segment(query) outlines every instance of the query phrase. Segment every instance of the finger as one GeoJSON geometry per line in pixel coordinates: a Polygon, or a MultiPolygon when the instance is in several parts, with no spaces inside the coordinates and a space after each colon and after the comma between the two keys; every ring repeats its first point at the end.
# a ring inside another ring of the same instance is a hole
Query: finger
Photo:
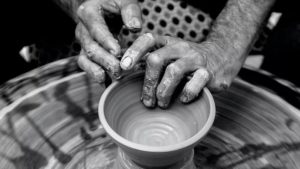
{"type": "Polygon", "coordinates": [[[156,94],[158,106],[159,106],[162,108],[167,108],[170,102],[171,98],[171,97],[177,86],[180,82],[184,76],[187,72],[191,71],[189,65],[188,67],[184,60],[185,59],[180,59],[176,61],[167,66],[165,73],[159,85],[158,85],[156,94]]]}
{"type": "Polygon", "coordinates": [[[187,103],[193,100],[198,96],[200,92],[210,79],[210,75],[208,71],[204,68],[200,68],[196,71],[195,71],[193,76],[186,84],[184,88],[180,97],[181,102],[186,103],[187,103]]]}
{"type": "Polygon", "coordinates": [[[146,64],[146,69],[144,83],[143,87],[142,98],[143,102],[146,107],[154,107],[156,102],[156,88],[157,88],[161,73],[162,73],[164,65],[168,63],[170,60],[179,58],[181,56],[174,54],[176,53],[170,53],[170,51],[174,50],[172,46],[167,46],[165,47],[160,49],[153,52],[147,57],[146,64]]]}
{"type": "MultiPolygon", "coordinates": [[[[155,46],[163,46],[167,45],[172,44],[175,42],[175,39],[171,37],[167,36],[160,36],[154,35],[150,33],[146,33],[135,40],[133,44],[127,49],[122,58],[120,65],[123,70],[128,70],[132,69],[137,62],[148,52],[155,46]]],[[[172,49],[171,51],[167,51],[169,52],[173,51],[172,49]]]]}
{"type": "Polygon", "coordinates": [[[110,13],[116,14],[120,14],[120,6],[113,0],[108,0],[110,1],[105,1],[103,2],[102,0],[101,5],[101,7],[110,13]]]}
{"type": "Polygon", "coordinates": [[[88,30],[91,36],[102,46],[108,51],[115,56],[119,55],[120,53],[120,47],[116,39],[113,38],[113,36],[109,30],[107,26],[103,17],[103,10],[101,5],[100,5],[98,0],[91,0],[84,2],[78,9],[77,14],[88,30]]]}
{"type": "Polygon", "coordinates": [[[140,6],[138,4],[137,0],[124,0],[122,1],[121,2],[121,15],[124,23],[127,28],[131,30],[137,30],[141,29],[142,25],[142,18],[140,6]]]}
{"type": "Polygon", "coordinates": [[[222,68],[221,70],[215,71],[213,78],[211,78],[211,79],[207,85],[211,92],[216,93],[226,90],[229,88],[232,82],[237,74],[237,73],[240,68],[241,67],[236,67],[235,65],[231,65],[230,69],[222,68]]]}
{"type": "Polygon", "coordinates": [[[146,33],[135,40],[133,44],[128,48],[124,54],[120,63],[121,68],[124,70],[128,70],[132,68],[140,59],[143,56],[155,45],[155,41],[154,36],[150,33],[146,33]]]}
{"type": "Polygon", "coordinates": [[[103,83],[105,80],[105,73],[103,69],[100,66],[89,60],[85,54],[81,53],[78,58],[78,61],[77,61],[80,68],[83,70],[91,77],[97,82],[99,83],[103,83]]]}
{"type": "Polygon", "coordinates": [[[79,40],[86,54],[86,55],[90,60],[95,62],[102,66],[105,69],[114,77],[117,78],[120,76],[120,72],[119,61],[112,55],[98,45],[90,36],[88,32],[85,27],[81,24],[79,22],[79,24],[76,31],[76,36],[79,40]]]}

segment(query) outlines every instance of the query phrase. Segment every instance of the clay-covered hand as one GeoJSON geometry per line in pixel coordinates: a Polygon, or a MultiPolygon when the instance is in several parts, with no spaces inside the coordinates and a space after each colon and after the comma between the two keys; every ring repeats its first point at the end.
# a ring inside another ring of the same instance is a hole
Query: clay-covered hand
{"type": "Polygon", "coordinates": [[[208,86],[213,91],[220,91],[229,87],[233,79],[241,67],[243,61],[239,60],[236,60],[227,55],[218,45],[210,41],[206,41],[199,44],[186,41],[180,39],[167,36],[159,36],[148,33],[139,37],[124,54],[120,64],[122,69],[127,70],[131,69],[140,59],[146,59],[146,70],[142,95],[142,100],[146,107],[154,107],[157,101],[158,107],[166,108],[169,104],[172,96],[177,86],[186,77],[184,76],[193,75],[186,84],[181,92],[180,99],[183,103],[188,103],[197,97],[204,86],[208,86]],[[156,46],[157,50],[147,53],[156,46]]]}
{"type": "Polygon", "coordinates": [[[136,30],[140,29],[142,24],[140,8],[136,0],[87,0],[78,7],[77,13],[79,20],[76,30],[76,37],[80,42],[83,49],[78,59],[78,63],[80,67],[84,70],[93,78],[100,83],[104,81],[105,77],[105,71],[107,71],[112,77],[116,78],[120,76],[120,69],[118,57],[120,56],[120,47],[118,42],[110,31],[104,19],[104,15],[108,13],[121,14],[122,19],[124,24],[128,29],[132,30],[136,30]]]}

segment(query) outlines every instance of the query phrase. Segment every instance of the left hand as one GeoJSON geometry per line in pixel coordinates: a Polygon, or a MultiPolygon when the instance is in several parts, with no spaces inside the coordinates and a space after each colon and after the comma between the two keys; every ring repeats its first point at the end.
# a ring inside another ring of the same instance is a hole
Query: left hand
{"type": "Polygon", "coordinates": [[[229,87],[234,77],[236,76],[242,65],[243,61],[234,59],[235,58],[228,55],[215,43],[208,41],[198,44],[167,36],[159,36],[148,33],[139,37],[125,53],[121,61],[120,65],[123,70],[127,70],[132,69],[135,64],[146,55],[146,68],[143,90],[142,95],[142,100],[145,106],[150,107],[154,107],[157,101],[158,107],[167,108],[174,91],[183,78],[189,74],[193,74],[191,79],[186,83],[180,95],[180,99],[183,103],[187,103],[195,99],[199,94],[203,87],[207,86],[212,91],[221,91],[229,87]],[[154,47],[158,47],[159,49],[152,52],[148,55],[147,54],[154,47]],[[164,72],[164,67],[166,68],[164,72]]]}
{"type": "Polygon", "coordinates": [[[111,31],[117,27],[121,28],[122,24],[131,31],[135,31],[140,30],[142,25],[141,10],[137,0],[86,0],[77,8],[77,14],[79,21],[76,28],[76,36],[81,44],[83,50],[82,51],[78,58],[78,66],[99,83],[103,83],[105,80],[105,71],[114,79],[121,77],[121,71],[119,61],[119,57],[121,52],[121,48],[119,43],[111,31]],[[106,23],[105,16],[109,14],[120,14],[124,23],[116,23],[109,25],[106,23]]]}

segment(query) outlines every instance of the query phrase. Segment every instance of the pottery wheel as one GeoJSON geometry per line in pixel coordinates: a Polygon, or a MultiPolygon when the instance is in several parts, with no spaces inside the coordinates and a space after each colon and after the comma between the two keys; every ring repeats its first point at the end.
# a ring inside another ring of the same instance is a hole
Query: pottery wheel
{"type": "MultiPolygon", "coordinates": [[[[9,82],[1,88],[0,113],[0,169],[58,169],[62,168],[79,169],[109,169],[116,158],[116,146],[106,134],[100,124],[97,115],[97,105],[104,87],[97,84],[87,77],[85,73],[79,72],[73,59],[66,59],[51,64],[30,72],[9,82]]],[[[198,168],[211,169],[229,169],[233,168],[242,169],[300,169],[300,112],[277,96],[264,89],[257,87],[239,79],[237,79],[228,91],[214,96],[217,108],[217,117],[212,129],[209,133],[199,144],[195,149],[195,156],[194,160],[198,168]]]]}

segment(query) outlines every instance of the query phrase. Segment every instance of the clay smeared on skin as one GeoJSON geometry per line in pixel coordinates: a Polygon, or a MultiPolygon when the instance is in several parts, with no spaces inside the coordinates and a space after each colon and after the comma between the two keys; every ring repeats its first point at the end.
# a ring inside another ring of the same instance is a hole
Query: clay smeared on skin
{"type": "Polygon", "coordinates": [[[199,94],[201,90],[206,84],[209,80],[210,79],[210,75],[208,71],[205,68],[201,68],[196,71],[191,79],[186,84],[182,92],[180,99],[183,103],[186,103],[191,101],[195,99],[199,94]]]}
{"type": "MultiPolygon", "coordinates": [[[[79,39],[88,58],[92,61],[99,64],[111,74],[114,78],[118,78],[120,76],[120,72],[119,61],[113,56],[100,47],[88,34],[88,32],[82,24],[79,24],[76,30],[76,35],[78,39],[79,39]]],[[[87,70],[89,70],[89,65],[85,65],[84,69],[83,67],[82,69],[86,70],[88,72],[87,70]]],[[[92,75],[93,77],[93,73],[89,73],[92,75]]]]}
{"type": "MultiPolygon", "coordinates": [[[[121,14],[124,24],[130,29],[140,29],[142,24],[141,11],[137,1],[135,0],[97,0],[81,1],[80,5],[76,3],[80,1],[71,0],[67,2],[71,3],[61,3],[67,0],[54,0],[61,4],[70,6],[76,4],[76,10],[68,11],[75,15],[78,23],[76,31],[76,36],[81,43],[81,45],[89,59],[98,64],[99,64],[99,68],[105,69],[112,78],[119,79],[121,75],[121,70],[118,58],[121,51],[119,43],[113,36],[108,27],[103,16],[109,14],[107,13],[121,14]],[[73,12],[76,11],[76,14],[73,12]]],[[[82,68],[92,76],[95,76],[99,74],[99,72],[91,72],[91,70],[87,64],[80,64],[82,65],[86,65],[82,68]]]]}
{"type": "Polygon", "coordinates": [[[157,60],[158,62],[155,61],[155,59],[151,61],[150,62],[148,57],[148,59],[145,76],[142,95],[143,101],[147,107],[151,107],[155,106],[156,100],[156,88],[158,84],[161,72],[161,69],[152,69],[152,67],[157,66],[157,67],[162,66],[161,62],[160,63],[161,65],[155,64],[160,62],[157,60]]]}
{"type": "Polygon", "coordinates": [[[155,93],[156,93],[155,87],[157,86],[157,81],[155,81],[146,77],[144,80],[144,84],[142,96],[142,100],[144,104],[148,107],[153,107],[155,105],[156,101],[155,93]]]}

